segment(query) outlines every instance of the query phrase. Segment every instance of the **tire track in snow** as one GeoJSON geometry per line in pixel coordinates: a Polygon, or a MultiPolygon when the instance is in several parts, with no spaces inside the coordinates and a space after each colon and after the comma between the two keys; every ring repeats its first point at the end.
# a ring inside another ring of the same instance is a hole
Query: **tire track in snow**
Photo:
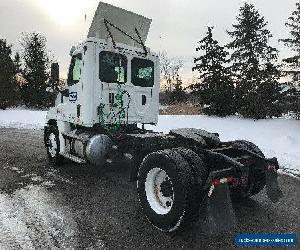
{"type": "MultiPolygon", "coordinates": [[[[80,235],[77,224],[73,218],[71,213],[66,206],[63,206],[58,203],[56,197],[53,197],[44,187],[30,186],[27,188],[18,190],[12,195],[0,194],[0,249],[69,249],[80,248],[79,244],[79,240],[80,235]]],[[[98,247],[106,245],[97,243],[98,247]]]]}
{"type": "Polygon", "coordinates": [[[28,224],[33,222],[35,230],[41,235],[39,236],[47,241],[42,243],[43,246],[47,242],[47,244],[51,249],[61,247],[66,248],[70,248],[75,244],[74,239],[76,239],[77,231],[77,226],[75,222],[70,215],[66,207],[62,207],[57,204],[54,199],[49,193],[45,192],[43,188],[37,188],[28,193],[23,191],[18,193],[18,197],[23,201],[24,206],[26,209],[26,214],[34,219],[27,221],[28,224]]]}
{"type": "Polygon", "coordinates": [[[19,205],[14,202],[11,198],[1,194],[0,197],[0,206],[1,210],[0,215],[0,223],[1,227],[0,232],[1,232],[0,239],[0,247],[6,249],[8,247],[11,249],[34,249],[31,241],[27,233],[27,228],[22,219],[24,216],[22,209],[20,209],[19,205]]]}

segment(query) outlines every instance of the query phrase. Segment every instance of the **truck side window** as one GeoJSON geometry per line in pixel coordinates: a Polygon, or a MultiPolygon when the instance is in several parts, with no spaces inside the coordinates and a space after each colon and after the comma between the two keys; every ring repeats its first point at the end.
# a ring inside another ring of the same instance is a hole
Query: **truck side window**
{"type": "Polygon", "coordinates": [[[127,80],[127,60],[126,56],[116,53],[105,51],[103,51],[99,53],[99,77],[102,82],[111,83],[125,83],[127,80]]]}
{"type": "Polygon", "coordinates": [[[131,62],[131,68],[132,76],[131,74],[132,84],[136,86],[147,87],[152,87],[154,84],[154,65],[153,61],[144,59],[137,58],[133,58],[131,62]]]}
{"type": "Polygon", "coordinates": [[[69,69],[68,77],[68,81],[67,81],[69,86],[73,85],[79,82],[81,75],[82,56],[83,55],[79,54],[72,57],[71,62],[69,69]]]}

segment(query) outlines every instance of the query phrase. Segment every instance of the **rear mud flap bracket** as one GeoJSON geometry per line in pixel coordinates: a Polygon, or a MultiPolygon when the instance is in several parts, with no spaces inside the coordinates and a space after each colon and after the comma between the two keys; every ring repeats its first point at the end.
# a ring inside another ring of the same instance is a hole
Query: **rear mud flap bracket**
{"type": "Polygon", "coordinates": [[[215,187],[211,188],[206,198],[201,206],[200,211],[200,215],[201,215],[200,219],[201,225],[203,232],[207,233],[211,235],[214,234],[218,234],[236,229],[236,222],[235,213],[234,213],[230,196],[229,187],[227,183],[223,183],[215,187]]]}
{"type": "Polygon", "coordinates": [[[268,163],[266,166],[266,189],[267,195],[272,202],[274,202],[274,203],[279,201],[279,199],[283,197],[283,194],[279,187],[278,180],[278,176],[277,171],[279,167],[278,162],[276,158],[271,158],[273,159],[268,159],[268,163]]]}

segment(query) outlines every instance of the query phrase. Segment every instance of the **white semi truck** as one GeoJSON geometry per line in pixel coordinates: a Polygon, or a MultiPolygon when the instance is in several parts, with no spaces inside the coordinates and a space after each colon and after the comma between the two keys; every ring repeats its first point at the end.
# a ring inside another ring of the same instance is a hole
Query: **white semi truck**
{"type": "MultiPolygon", "coordinates": [[[[171,232],[190,225],[205,211],[206,220],[209,224],[225,228],[234,224],[234,214],[232,210],[230,197],[248,197],[258,193],[266,186],[268,195],[273,202],[277,201],[282,196],[277,181],[278,164],[276,158],[266,159],[258,147],[252,143],[245,141],[221,142],[217,134],[198,129],[181,129],[171,130],[169,134],[156,133],[145,129],[143,124],[154,124],[158,123],[160,79],[159,57],[145,46],[151,20],[123,9],[100,2],[85,41],[70,50],[71,61],[65,89],[58,94],[55,105],[47,114],[47,124],[44,131],[44,139],[49,161],[55,165],[62,164],[64,158],[80,164],[91,164],[101,167],[113,161],[116,154],[123,156],[131,169],[130,180],[137,182],[137,189],[141,205],[146,216],[153,225],[162,231],[171,232]],[[202,205],[207,209],[201,210],[202,205]]],[[[51,82],[59,81],[59,64],[51,64],[51,82]]]]}

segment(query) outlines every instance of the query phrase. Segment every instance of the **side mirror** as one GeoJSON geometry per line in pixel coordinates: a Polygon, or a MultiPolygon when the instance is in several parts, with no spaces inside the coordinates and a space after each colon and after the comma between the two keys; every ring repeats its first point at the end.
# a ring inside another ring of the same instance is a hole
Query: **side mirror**
{"type": "Polygon", "coordinates": [[[50,77],[51,84],[52,86],[56,86],[57,87],[59,80],[59,64],[57,63],[52,63],[51,66],[51,79],[50,77]]]}
{"type": "Polygon", "coordinates": [[[69,89],[65,89],[61,91],[60,90],[61,95],[67,97],[69,97],[69,89]]]}
{"type": "Polygon", "coordinates": [[[73,52],[77,49],[76,48],[75,46],[72,46],[69,53],[70,56],[73,56],[73,52]]]}

